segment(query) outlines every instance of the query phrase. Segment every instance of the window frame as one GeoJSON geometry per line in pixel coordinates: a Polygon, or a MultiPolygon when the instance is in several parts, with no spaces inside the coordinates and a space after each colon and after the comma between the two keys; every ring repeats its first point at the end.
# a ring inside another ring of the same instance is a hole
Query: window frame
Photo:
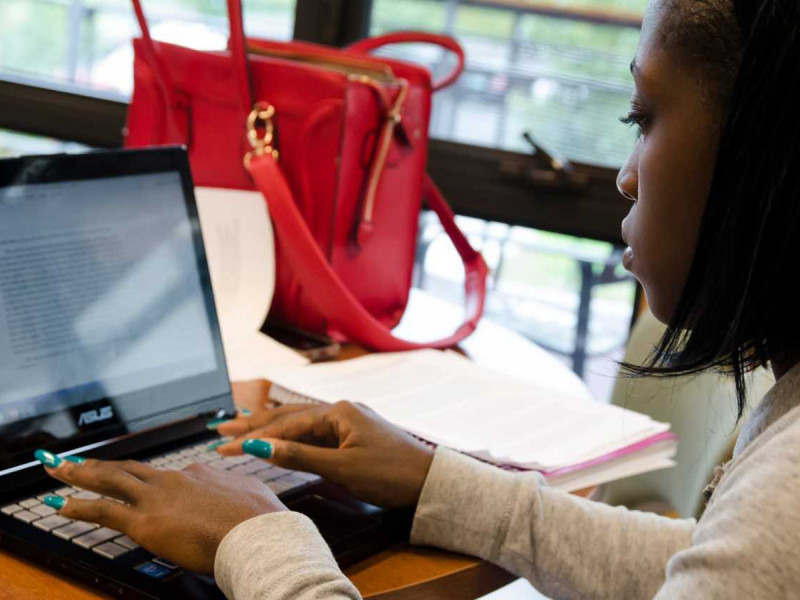
{"type": "MultiPolygon", "coordinates": [[[[623,245],[619,225],[631,206],[616,190],[616,169],[574,162],[574,176],[579,186],[553,178],[540,159],[533,155],[431,138],[428,165],[430,174],[440,187],[457,214],[623,245]]],[[[127,106],[125,101],[112,95],[89,92],[82,88],[0,73],[0,128],[103,148],[122,146],[127,106]]],[[[368,35],[374,0],[297,0],[293,39],[342,47],[368,35]]],[[[592,23],[636,27],[641,25],[641,17],[633,14],[586,9],[570,9],[542,0],[534,4],[517,0],[460,0],[463,5],[507,8],[518,13],[537,14],[592,23]]],[[[637,285],[634,320],[641,297],[641,287],[637,285]]]]}

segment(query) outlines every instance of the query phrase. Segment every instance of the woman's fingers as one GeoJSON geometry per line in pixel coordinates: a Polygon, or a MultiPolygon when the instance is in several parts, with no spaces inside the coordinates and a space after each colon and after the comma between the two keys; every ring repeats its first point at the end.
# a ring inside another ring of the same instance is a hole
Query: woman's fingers
{"type": "Polygon", "coordinates": [[[239,434],[233,434],[238,438],[216,449],[223,455],[240,454],[242,442],[246,439],[265,437],[277,437],[291,439],[296,439],[306,436],[325,438],[331,435],[330,427],[323,415],[330,409],[326,406],[314,405],[295,405],[291,406],[285,406],[269,411],[269,419],[261,419],[261,424],[239,434]]]}
{"type": "Polygon", "coordinates": [[[333,482],[338,482],[341,478],[343,461],[342,450],[327,448],[279,439],[252,439],[246,446],[248,453],[269,460],[272,464],[287,469],[315,473],[333,482]]]}
{"type": "Polygon", "coordinates": [[[255,412],[263,409],[267,400],[270,384],[266,381],[262,379],[260,380],[255,380],[232,383],[232,390],[234,402],[236,406],[245,408],[255,412]]]}
{"type": "Polygon", "coordinates": [[[247,439],[270,438],[277,438],[285,440],[294,441],[310,438],[334,442],[338,441],[336,431],[328,417],[330,410],[329,406],[315,406],[302,411],[287,411],[275,418],[269,423],[255,430],[248,433],[243,437],[234,440],[217,448],[218,453],[225,455],[234,455],[242,453],[242,445],[247,439]]]}
{"type": "Polygon", "coordinates": [[[69,497],[59,511],[60,515],[71,519],[93,523],[121,532],[128,533],[135,522],[137,515],[135,510],[129,506],[109,499],[103,499],[89,500],[69,497]]]}
{"type": "Polygon", "coordinates": [[[276,419],[280,418],[285,415],[304,411],[315,408],[315,405],[291,405],[281,406],[276,408],[258,412],[249,416],[240,416],[233,420],[219,424],[216,428],[221,435],[238,437],[261,428],[267,425],[276,419]]]}
{"type": "MultiPolygon", "coordinates": [[[[89,459],[81,465],[66,461],[55,468],[47,468],[48,473],[55,478],[67,484],[121,500],[130,504],[136,503],[145,491],[148,484],[130,472],[120,468],[114,463],[89,459]]],[[[146,472],[126,463],[128,468],[144,473],[146,472]]]]}

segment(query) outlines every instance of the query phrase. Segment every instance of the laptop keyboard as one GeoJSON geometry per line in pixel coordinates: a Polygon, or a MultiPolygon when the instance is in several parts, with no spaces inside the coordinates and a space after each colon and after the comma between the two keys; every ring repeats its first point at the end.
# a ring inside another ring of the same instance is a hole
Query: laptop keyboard
{"type": "MultiPolygon", "coordinates": [[[[120,532],[91,523],[71,520],[56,514],[56,510],[43,504],[44,497],[49,494],[87,499],[102,498],[99,494],[73,487],[61,487],[49,492],[2,507],[0,512],[82,547],[111,560],[124,556],[139,547],[134,541],[120,532]]],[[[223,457],[208,448],[208,441],[144,461],[154,467],[163,470],[180,470],[193,463],[205,463],[212,467],[256,478],[264,483],[276,494],[282,494],[319,480],[318,475],[282,469],[249,455],[223,457]]],[[[166,569],[174,569],[175,565],[157,557],[154,562],[166,569]]]]}

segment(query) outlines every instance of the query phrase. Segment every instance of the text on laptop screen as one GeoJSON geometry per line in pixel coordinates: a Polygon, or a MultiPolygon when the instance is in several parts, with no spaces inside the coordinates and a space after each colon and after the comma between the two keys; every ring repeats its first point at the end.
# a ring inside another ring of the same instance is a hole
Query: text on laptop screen
{"type": "MultiPolygon", "coordinates": [[[[0,187],[0,435],[7,441],[13,423],[25,422],[38,432],[50,429],[55,438],[67,438],[70,431],[112,417],[132,432],[156,423],[158,415],[201,398],[226,393],[228,385],[220,349],[212,325],[193,238],[197,224],[188,214],[180,175],[176,171],[131,176],[0,187]],[[96,407],[92,402],[120,398],[126,400],[96,407]],[[73,422],[65,423],[65,409],[72,409],[73,422]],[[80,406],[96,408],[81,412],[80,406]],[[171,381],[183,384],[170,388],[171,381]]],[[[26,434],[13,429],[14,436],[26,434]]]]}

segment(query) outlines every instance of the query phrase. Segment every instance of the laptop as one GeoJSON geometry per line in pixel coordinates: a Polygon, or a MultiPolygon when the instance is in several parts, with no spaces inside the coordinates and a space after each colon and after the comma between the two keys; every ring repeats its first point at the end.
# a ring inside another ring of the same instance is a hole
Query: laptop
{"type": "Polygon", "coordinates": [[[186,152],[181,148],[158,149],[17,158],[0,161],[0,547],[119,598],[221,598],[212,578],[188,572],[142,548],[120,532],[63,518],[41,502],[46,494],[94,498],[94,492],[60,485],[46,474],[32,453],[39,447],[67,457],[72,454],[105,459],[135,458],[163,469],[180,469],[196,461],[257,478],[269,486],[289,508],[311,516],[342,567],[357,561],[408,535],[409,516],[364,504],[312,474],[284,470],[249,456],[223,458],[207,448],[218,436],[205,427],[209,420],[235,414],[186,152]]]}

